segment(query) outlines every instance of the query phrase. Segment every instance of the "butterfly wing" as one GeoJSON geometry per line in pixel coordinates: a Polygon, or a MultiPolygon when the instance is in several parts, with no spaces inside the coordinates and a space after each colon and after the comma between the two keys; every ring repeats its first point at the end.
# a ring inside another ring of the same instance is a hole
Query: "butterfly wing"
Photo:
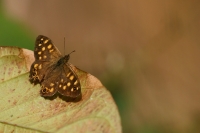
{"type": "Polygon", "coordinates": [[[60,84],[58,86],[58,92],[62,95],[67,96],[72,98],[76,98],[76,97],[80,96],[81,92],[81,87],[80,82],[78,77],[74,71],[68,63],[65,63],[63,67],[63,71],[60,77],[60,84]],[[61,81],[64,79],[64,80],[62,83],[61,81]]]}
{"type": "Polygon", "coordinates": [[[29,79],[31,82],[37,84],[37,83],[41,83],[45,76],[45,73],[48,73],[52,69],[51,65],[56,63],[58,59],[62,57],[62,56],[58,49],[53,45],[52,41],[48,37],[41,35],[39,35],[36,39],[35,43],[35,47],[34,52],[35,60],[33,64],[31,65],[29,79]]]}
{"type": "Polygon", "coordinates": [[[58,80],[60,73],[61,75],[61,71],[59,71],[59,68],[55,65],[57,64],[53,64],[49,72],[47,73],[46,74],[45,79],[44,79],[42,83],[41,81],[41,90],[40,92],[41,96],[46,96],[44,97],[52,96],[57,92],[58,84],[59,78],[58,80]]]}
{"type": "Polygon", "coordinates": [[[81,87],[80,82],[77,75],[75,74],[73,70],[68,63],[65,63],[60,66],[56,66],[55,69],[54,68],[50,74],[49,72],[47,76],[48,78],[43,81],[41,85],[42,85],[42,88],[40,94],[43,96],[51,96],[55,94],[57,90],[61,95],[62,95],[73,98],[80,96],[81,92],[81,87]]]}

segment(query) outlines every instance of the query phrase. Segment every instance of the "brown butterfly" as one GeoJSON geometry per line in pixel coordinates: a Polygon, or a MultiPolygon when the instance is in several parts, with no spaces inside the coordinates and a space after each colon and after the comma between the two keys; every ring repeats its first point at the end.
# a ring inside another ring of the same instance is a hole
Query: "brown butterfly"
{"type": "Polygon", "coordinates": [[[81,95],[81,87],[80,82],[78,77],[68,62],[69,58],[70,58],[70,54],[63,56],[61,54],[59,50],[54,46],[52,42],[48,37],[41,35],[39,35],[36,39],[34,53],[35,60],[31,66],[30,71],[29,79],[31,83],[37,84],[38,82],[41,86],[41,89],[40,94],[45,97],[48,96],[53,96],[56,92],[60,93],[60,94],[68,97],[75,98],[81,95]]]}

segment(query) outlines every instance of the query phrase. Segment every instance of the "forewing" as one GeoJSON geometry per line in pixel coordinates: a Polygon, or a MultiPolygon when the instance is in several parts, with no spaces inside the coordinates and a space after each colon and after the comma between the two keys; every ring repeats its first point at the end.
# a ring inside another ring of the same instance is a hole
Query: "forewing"
{"type": "Polygon", "coordinates": [[[34,52],[35,60],[33,64],[32,64],[30,69],[30,73],[29,77],[31,82],[37,84],[38,82],[40,83],[43,79],[45,75],[48,71],[51,71],[51,65],[55,63],[58,59],[62,57],[61,54],[57,48],[53,45],[52,41],[48,37],[41,35],[39,35],[36,39],[35,43],[35,47],[34,52]]]}

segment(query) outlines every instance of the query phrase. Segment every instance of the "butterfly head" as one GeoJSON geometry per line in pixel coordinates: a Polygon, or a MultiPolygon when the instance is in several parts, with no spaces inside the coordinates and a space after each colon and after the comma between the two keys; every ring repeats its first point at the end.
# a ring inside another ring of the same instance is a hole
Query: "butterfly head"
{"type": "Polygon", "coordinates": [[[73,51],[72,52],[68,54],[63,57],[65,63],[69,61],[68,60],[70,59],[70,54],[74,52],[75,52],[75,50],[73,51]]]}

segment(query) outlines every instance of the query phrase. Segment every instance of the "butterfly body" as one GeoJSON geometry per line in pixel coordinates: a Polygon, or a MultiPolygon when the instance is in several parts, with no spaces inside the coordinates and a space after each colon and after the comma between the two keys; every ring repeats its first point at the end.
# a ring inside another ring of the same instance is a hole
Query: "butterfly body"
{"type": "Polygon", "coordinates": [[[81,86],[78,77],[68,62],[69,58],[70,58],[70,54],[63,56],[61,54],[57,48],[53,45],[51,40],[49,38],[42,35],[39,35],[36,39],[34,53],[35,60],[31,66],[30,71],[29,79],[32,83],[37,84],[38,82],[41,86],[41,90],[40,92],[41,96],[52,96],[57,92],[61,94],[62,95],[73,98],[80,96],[81,92],[81,86]]]}

